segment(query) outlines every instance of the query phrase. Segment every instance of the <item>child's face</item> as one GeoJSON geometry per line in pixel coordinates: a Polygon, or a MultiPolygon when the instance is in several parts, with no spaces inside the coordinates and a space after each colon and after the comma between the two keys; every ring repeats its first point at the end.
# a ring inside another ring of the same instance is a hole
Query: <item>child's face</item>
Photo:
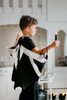
{"type": "Polygon", "coordinates": [[[37,30],[36,29],[37,25],[33,25],[30,27],[28,27],[28,32],[29,36],[33,37],[35,34],[37,30]]]}

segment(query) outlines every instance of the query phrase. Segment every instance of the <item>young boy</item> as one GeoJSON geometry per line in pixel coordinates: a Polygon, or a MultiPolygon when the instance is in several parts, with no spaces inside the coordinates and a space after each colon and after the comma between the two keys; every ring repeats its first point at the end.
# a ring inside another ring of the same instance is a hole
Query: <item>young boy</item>
{"type": "MultiPolygon", "coordinates": [[[[58,47],[60,42],[59,41],[55,41],[50,45],[45,48],[44,48],[40,50],[38,50],[38,49],[34,43],[33,42],[31,38],[29,37],[33,37],[36,33],[37,30],[36,29],[38,23],[36,19],[32,17],[27,15],[23,15],[20,20],[20,21],[19,25],[22,32],[23,32],[23,37],[21,33],[18,34],[16,39],[14,47],[16,48],[18,44],[22,45],[29,50],[30,50],[36,53],[41,55],[45,53],[49,50],[53,48],[58,47]]],[[[19,100],[38,100],[38,81],[35,82],[24,89],[25,88],[23,88],[19,98],[19,100]]],[[[22,66],[23,68],[23,64],[22,62],[22,66]]],[[[28,67],[30,66],[25,66],[28,67]]]]}

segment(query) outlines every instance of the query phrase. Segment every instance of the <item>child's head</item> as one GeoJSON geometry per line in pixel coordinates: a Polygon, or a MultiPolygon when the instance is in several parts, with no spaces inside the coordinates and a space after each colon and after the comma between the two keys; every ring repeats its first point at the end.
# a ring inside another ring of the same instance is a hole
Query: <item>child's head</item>
{"type": "Polygon", "coordinates": [[[31,27],[33,25],[37,25],[38,23],[38,21],[34,18],[28,15],[23,15],[20,20],[19,24],[20,28],[22,31],[27,27],[31,27]]]}

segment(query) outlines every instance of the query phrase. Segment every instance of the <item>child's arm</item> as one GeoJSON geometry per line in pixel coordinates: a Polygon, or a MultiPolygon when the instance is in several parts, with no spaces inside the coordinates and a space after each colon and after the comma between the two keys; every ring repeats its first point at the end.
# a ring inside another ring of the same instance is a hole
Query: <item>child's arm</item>
{"type": "Polygon", "coordinates": [[[55,41],[50,45],[45,48],[44,48],[40,50],[37,49],[37,47],[35,47],[31,50],[39,54],[43,54],[50,50],[51,49],[59,46],[60,42],[61,41],[56,40],[58,41],[55,41]]]}

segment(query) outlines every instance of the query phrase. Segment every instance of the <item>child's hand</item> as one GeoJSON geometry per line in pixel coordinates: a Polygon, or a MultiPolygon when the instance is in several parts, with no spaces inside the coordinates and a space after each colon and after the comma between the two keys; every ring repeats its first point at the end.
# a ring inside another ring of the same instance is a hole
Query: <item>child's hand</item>
{"type": "Polygon", "coordinates": [[[51,44],[52,48],[59,47],[60,43],[60,42],[61,41],[57,40],[55,41],[51,44]]]}
{"type": "Polygon", "coordinates": [[[19,32],[16,39],[18,40],[21,36],[22,38],[22,32],[19,32]]]}
{"type": "Polygon", "coordinates": [[[21,36],[22,38],[22,32],[19,32],[15,41],[15,43],[14,47],[18,46],[17,45],[18,40],[21,36]]]}

